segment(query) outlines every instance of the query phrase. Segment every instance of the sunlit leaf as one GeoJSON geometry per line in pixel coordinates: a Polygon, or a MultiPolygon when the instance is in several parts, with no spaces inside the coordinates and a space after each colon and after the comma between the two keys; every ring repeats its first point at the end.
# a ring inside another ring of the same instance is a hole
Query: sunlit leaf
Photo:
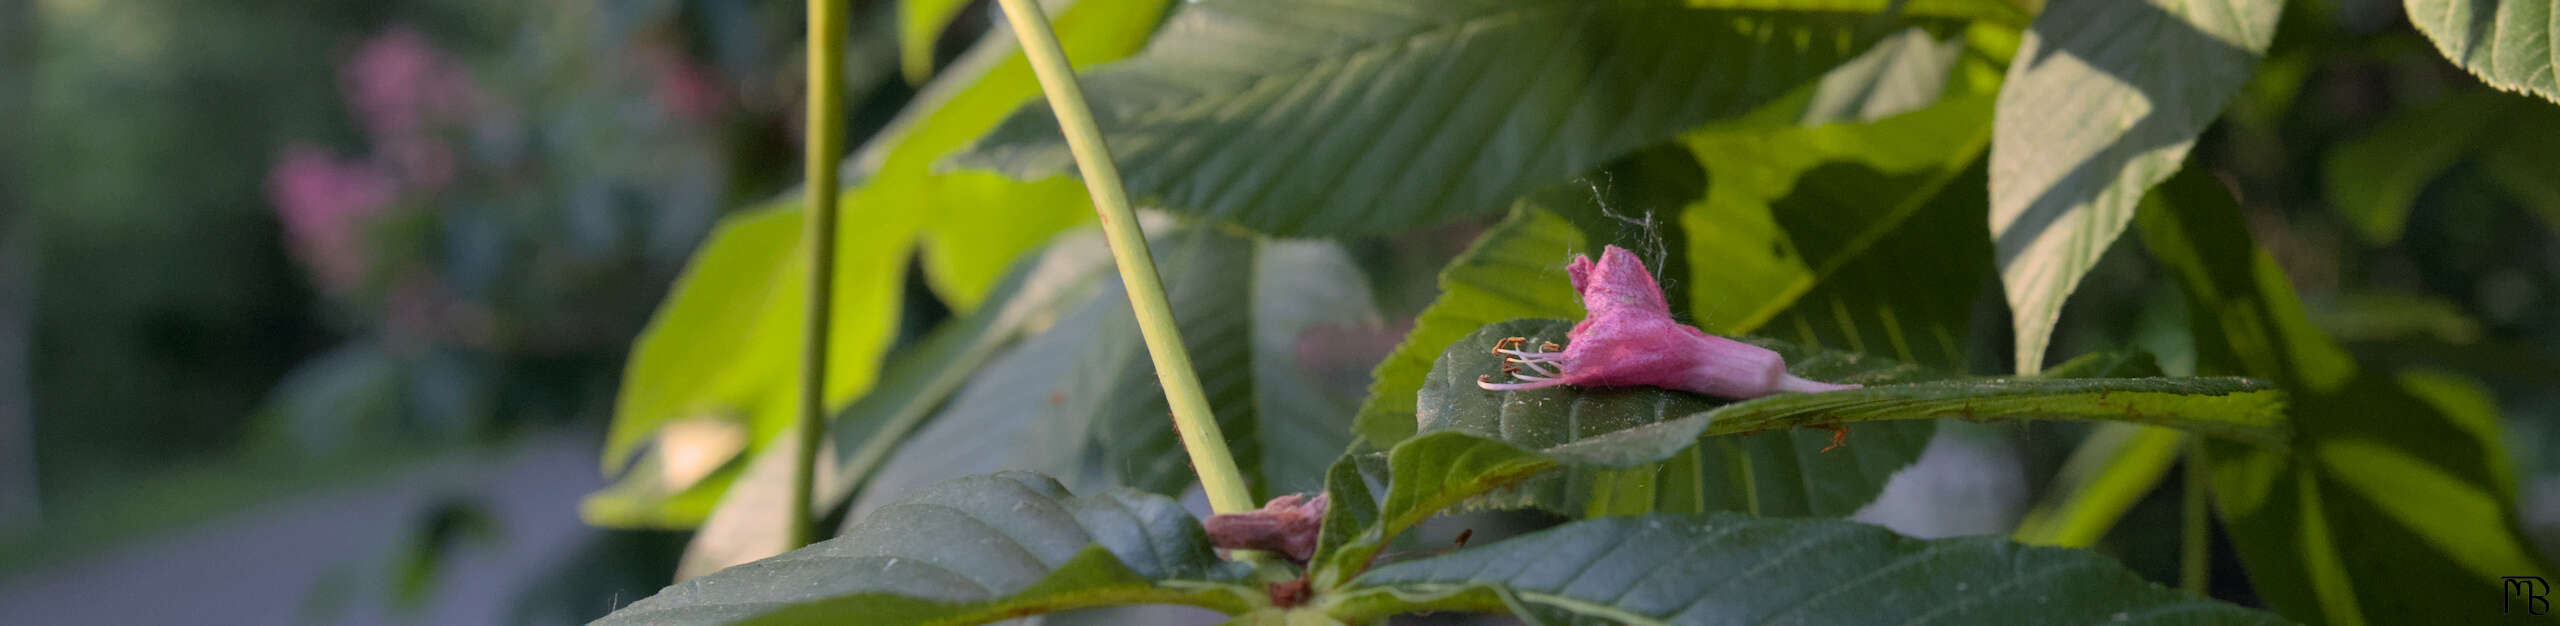
{"type": "Polygon", "coordinates": [[[2504,90],[2530,93],[2547,100],[2560,101],[2560,58],[2560,12],[2553,0],[2405,0],[2404,5],[2410,22],[2433,41],[2439,53],[2494,87],[2504,90]]]}
{"type": "Polygon", "coordinates": [[[935,48],[943,31],[960,12],[970,4],[970,0],[897,0],[898,28],[897,32],[901,69],[904,76],[910,83],[921,83],[931,74],[935,48]]]}
{"type": "Polygon", "coordinates": [[[2017,370],[2032,374],[2044,365],[2047,342],[2068,295],[2132,219],[2143,192],[2177,171],[2196,139],[2246,81],[2274,36],[2281,0],[2054,0],[2038,15],[2013,61],[2000,95],[1990,169],[1990,226],[2012,315],[2017,370]]]}
{"type": "MultiPolygon", "coordinates": [[[[1039,92],[1026,62],[1008,38],[988,38],[918,95],[903,113],[850,160],[838,246],[833,327],[824,402],[839,408],[870,387],[882,354],[894,332],[909,259],[920,244],[929,285],[961,311],[972,308],[1016,257],[1092,214],[1072,180],[1022,184],[981,173],[934,174],[929,163],[995,124],[1006,112],[1039,92]]],[[[747,425],[751,437],[738,454],[751,455],[769,445],[794,416],[805,268],[801,268],[798,191],[761,207],[725,218],[694,258],[631,350],[602,461],[608,475],[618,472],[659,428],[678,419],[723,419],[747,425]]],[[[1097,62],[1134,52],[1152,31],[1166,4],[1163,0],[1085,0],[1056,15],[1061,40],[1079,58],[1097,62]]],[[[688,490],[690,484],[652,487],[661,492],[688,490]]]]}

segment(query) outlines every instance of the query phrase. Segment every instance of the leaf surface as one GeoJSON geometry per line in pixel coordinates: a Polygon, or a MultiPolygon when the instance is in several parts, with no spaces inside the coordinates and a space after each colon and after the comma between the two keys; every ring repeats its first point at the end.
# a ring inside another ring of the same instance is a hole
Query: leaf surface
{"type": "Polygon", "coordinates": [[[2217,512],[2230,530],[2254,587],[2271,607],[2307,623],[2354,624],[2500,619],[2486,601],[2465,601],[2501,589],[2503,576],[2551,576],[2516,526],[2514,477],[2497,421],[2497,408],[2477,385],[2442,373],[2365,371],[2332,339],[2310,323],[2287,277],[2248,237],[2231,194],[2210,177],[2195,173],[2170,180],[2147,201],[2139,221],[2145,245],[2184,287],[2195,329],[2199,371],[2247,373],[2276,381],[2292,394],[2294,434],[2289,448],[2245,447],[2210,441],[2204,451],[2217,512]]]}
{"type": "Polygon", "coordinates": [[[945,481],[881,509],[837,538],[679,583],[606,616],[597,624],[833,624],[859,615],[865,623],[965,623],[1081,607],[1145,603],[1186,603],[1239,613],[1259,591],[1227,583],[1243,579],[1246,569],[1216,557],[1197,522],[1170,498],[1122,490],[1077,498],[1051,478],[1015,472],[945,481]]]}
{"type": "Polygon", "coordinates": [[[2247,80],[2274,36],[2281,0],[2054,0],[2037,16],[2013,61],[2000,94],[1990,165],[1990,227],[2012,316],[2017,371],[2031,374],[2044,366],[2046,346],[2065,299],[2132,219],[2144,192],[2177,171],[2196,139],[2247,80]]]}
{"type": "MultiPolygon", "coordinates": [[[[1427,0],[1384,4],[1343,0],[1209,0],[1188,4],[1141,56],[1084,77],[1100,126],[1121,163],[1131,193],[1177,211],[1226,219],[1269,234],[1374,234],[1500,209],[1512,200],[1706,121],[1738,116],[1793,91],[1864,48],[1906,17],[1941,25],[1959,17],[2014,15],[2014,8],[1974,2],[1822,2],[1615,0],[1427,0]],[[1869,15],[1890,5],[1903,7],[1902,18],[1869,15]]],[[[1068,172],[1071,160],[1048,109],[1028,106],[956,162],[1030,179],[1068,172]]]]}
{"type": "Polygon", "coordinates": [[[2483,81],[2502,90],[2529,93],[2550,101],[2560,101],[2560,56],[2560,13],[2553,0],[2405,0],[2404,5],[2410,22],[2433,41],[2438,51],[2447,59],[2471,72],[2483,81]]]}
{"type": "Polygon", "coordinates": [[[1879,528],[1846,521],[1757,519],[1735,514],[1661,514],[1584,520],[1474,549],[1382,566],[1353,581],[1352,596],[1334,614],[1353,619],[1420,609],[1515,612],[1531,623],[1720,624],[1950,624],[1999,623],[2282,624],[2275,616],[2167,589],[2148,582],[2106,557],[2085,551],[2023,546],[1984,536],[1919,541],[1879,528]]]}

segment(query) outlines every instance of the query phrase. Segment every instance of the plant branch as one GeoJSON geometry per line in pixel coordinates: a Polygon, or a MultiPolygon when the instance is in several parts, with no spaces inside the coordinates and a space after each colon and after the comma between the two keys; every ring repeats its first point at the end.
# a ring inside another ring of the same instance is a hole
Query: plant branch
{"type": "Polygon", "coordinates": [[[805,199],[803,243],[808,269],[806,312],[796,444],[791,469],[791,497],[787,499],[788,540],[791,547],[807,545],[815,539],[811,511],[815,456],[823,438],[838,194],[837,170],[843,147],[843,50],[846,31],[846,0],[808,0],[806,128],[804,163],[805,199]]]}
{"type": "Polygon", "coordinates": [[[1215,513],[1238,513],[1257,508],[1204,397],[1196,373],[1184,347],[1161,282],[1118,173],[1061,46],[1035,0],[1000,0],[1007,20],[1018,37],[1057,120],[1093,202],[1185,448],[1215,513]]]}

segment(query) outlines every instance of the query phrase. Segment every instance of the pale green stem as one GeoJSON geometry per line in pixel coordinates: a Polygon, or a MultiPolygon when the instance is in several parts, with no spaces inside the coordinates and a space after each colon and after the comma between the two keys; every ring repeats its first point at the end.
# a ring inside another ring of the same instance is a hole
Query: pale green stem
{"type": "Polygon", "coordinates": [[[837,170],[843,147],[843,48],[846,35],[846,0],[808,0],[806,128],[804,161],[805,197],[803,245],[809,270],[796,447],[792,452],[791,485],[787,511],[789,546],[809,545],[815,538],[811,511],[815,458],[824,434],[825,392],[831,313],[838,191],[837,170]]]}
{"type": "Polygon", "coordinates": [[[2011,539],[2027,544],[2085,548],[2099,541],[2137,501],[2160,483],[2187,438],[2183,432],[2163,427],[2108,423],[2093,431],[2064,463],[2052,494],[2027,513],[2011,539]]]}
{"type": "Polygon", "coordinates": [[[2201,465],[2202,457],[2197,451],[2200,446],[2190,443],[2181,472],[2184,476],[2183,493],[2184,503],[2182,537],[2180,588],[2199,595],[2209,595],[2210,557],[2210,528],[2207,478],[2201,465]]]}
{"type": "Polygon", "coordinates": [[[1022,46],[1052,108],[1094,204],[1183,443],[1215,513],[1235,513],[1258,509],[1220,432],[1179,334],[1159,276],[1118,174],[1060,43],[1034,0],[1000,0],[1007,18],[1022,46]]]}

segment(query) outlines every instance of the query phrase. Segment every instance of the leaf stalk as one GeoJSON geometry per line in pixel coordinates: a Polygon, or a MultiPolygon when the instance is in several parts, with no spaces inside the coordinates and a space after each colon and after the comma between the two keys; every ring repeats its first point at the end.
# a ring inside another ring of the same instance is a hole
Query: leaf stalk
{"type": "Polygon", "coordinates": [[[1187,454],[1215,513],[1240,513],[1257,508],[1201,390],[1199,380],[1182,341],[1151,254],[1128,201],[1122,181],[1060,43],[1034,0],[999,0],[1012,30],[1020,41],[1063,134],[1093,202],[1187,454]]]}
{"type": "Polygon", "coordinates": [[[788,545],[795,547],[811,544],[815,537],[811,510],[815,457],[824,434],[826,389],[838,199],[838,165],[843,149],[843,51],[846,34],[846,0],[808,0],[805,149],[804,158],[805,197],[803,239],[808,275],[799,405],[791,469],[791,485],[786,512],[788,545]]]}

